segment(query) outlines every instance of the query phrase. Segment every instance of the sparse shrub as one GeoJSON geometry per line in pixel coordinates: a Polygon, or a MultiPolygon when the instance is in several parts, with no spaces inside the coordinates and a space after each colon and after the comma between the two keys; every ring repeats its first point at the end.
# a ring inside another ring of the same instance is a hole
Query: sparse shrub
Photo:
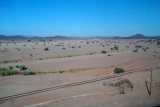
{"type": "Polygon", "coordinates": [[[106,54],[106,51],[102,50],[104,51],[101,51],[101,53],[106,54]]]}
{"type": "Polygon", "coordinates": [[[20,66],[20,70],[25,70],[28,69],[24,66],[26,65],[20,65],[19,68],[20,66]]]}
{"type": "Polygon", "coordinates": [[[30,54],[31,57],[33,57],[33,54],[30,54]]]}
{"type": "Polygon", "coordinates": [[[61,71],[60,69],[59,73],[63,73],[65,71],[61,71]]]}
{"type": "Polygon", "coordinates": [[[135,46],[137,48],[141,48],[143,46],[137,46],[139,45],[135,46]]]}
{"type": "Polygon", "coordinates": [[[109,53],[108,56],[111,56],[109,53]]]}
{"type": "Polygon", "coordinates": [[[44,60],[41,58],[39,58],[39,60],[44,60]]]}
{"type": "Polygon", "coordinates": [[[89,55],[93,55],[95,53],[89,53],[89,55]]]}
{"type": "Polygon", "coordinates": [[[116,46],[113,48],[116,50],[118,50],[118,47],[116,46]]]}
{"type": "Polygon", "coordinates": [[[31,40],[28,40],[28,42],[31,42],[31,40]]]}
{"type": "Polygon", "coordinates": [[[16,65],[16,68],[20,68],[20,66],[18,65],[16,65]]]}
{"type": "Polygon", "coordinates": [[[43,50],[45,51],[49,51],[49,48],[47,47],[43,50]]]}
{"type": "Polygon", "coordinates": [[[37,73],[30,71],[24,71],[23,74],[26,75],[35,75],[37,73]]]}
{"type": "Polygon", "coordinates": [[[9,66],[9,69],[13,69],[15,67],[9,66]]]}
{"type": "Polygon", "coordinates": [[[19,48],[15,48],[19,51],[21,50],[19,48]]]}
{"type": "Polygon", "coordinates": [[[144,51],[147,51],[145,50],[147,49],[143,48],[144,51]]]}
{"type": "Polygon", "coordinates": [[[157,45],[160,45],[160,40],[157,40],[157,45]]]}
{"type": "Polygon", "coordinates": [[[115,68],[114,70],[114,74],[123,73],[124,72],[123,68],[115,68]]]}
{"type": "Polygon", "coordinates": [[[0,75],[4,76],[17,75],[19,73],[17,71],[9,69],[3,68],[1,69],[0,67],[0,75]]]}
{"type": "Polygon", "coordinates": [[[62,48],[64,50],[67,48],[62,48]]]}
{"type": "Polygon", "coordinates": [[[133,52],[139,52],[137,50],[133,50],[133,52]]]}
{"type": "Polygon", "coordinates": [[[75,46],[72,46],[72,48],[75,48],[75,46]]]}
{"type": "Polygon", "coordinates": [[[113,50],[113,48],[110,49],[113,50]]]}

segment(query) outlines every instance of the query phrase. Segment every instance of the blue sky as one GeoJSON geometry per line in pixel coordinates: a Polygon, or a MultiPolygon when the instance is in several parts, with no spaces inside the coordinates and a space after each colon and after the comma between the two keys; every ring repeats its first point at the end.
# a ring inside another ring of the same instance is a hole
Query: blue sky
{"type": "Polygon", "coordinates": [[[93,36],[130,36],[139,33],[143,34],[147,36],[155,36],[160,35],[160,0],[0,0],[0,34],[11,35],[22,35],[45,36],[53,36],[57,35],[68,36],[76,36],[80,37],[93,36]]]}

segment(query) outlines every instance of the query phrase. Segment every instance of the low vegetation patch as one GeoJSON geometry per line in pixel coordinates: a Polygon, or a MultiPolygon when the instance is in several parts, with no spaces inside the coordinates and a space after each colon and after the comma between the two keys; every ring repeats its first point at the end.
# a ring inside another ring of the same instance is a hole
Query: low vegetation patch
{"type": "Polygon", "coordinates": [[[65,71],[60,70],[59,73],[63,73],[65,71]]]}
{"type": "Polygon", "coordinates": [[[16,68],[20,68],[20,66],[18,65],[16,65],[16,68]]]}
{"type": "Polygon", "coordinates": [[[96,53],[94,53],[89,53],[89,55],[92,55],[96,53]]]}
{"type": "Polygon", "coordinates": [[[34,75],[37,73],[30,71],[23,71],[29,68],[24,67],[26,66],[24,65],[16,65],[15,68],[19,68],[19,70],[18,71],[14,70],[14,67],[10,66],[7,68],[0,68],[0,75],[5,76],[16,75],[20,74],[21,75],[34,75]]]}
{"type": "Polygon", "coordinates": [[[21,65],[19,66],[20,70],[26,70],[27,68],[26,69],[25,65],[21,65]]]}
{"type": "Polygon", "coordinates": [[[142,46],[137,46],[139,45],[135,46],[135,48],[142,48],[142,46]]]}
{"type": "Polygon", "coordinates": [[[20,62],[21,60],[22,59],[19,59],[15,60],[9,60],[1,61],[0,63],[9,63],[20,62]]]}
{"type": "Polygon", "coordinates": [[[118,50],[118,47],[116,46],[113,48],[116,50],[118,50]]]}
{"type": "Polygon", "coordinates": [[[43,50],[45,51],[49,51],[49,48],[47,47],[43,50]]]}
{"type": "Polygon", "coordinates": [[[31,42],[31,40],[28,40],[28,42],[31,42]]]}
{"type": "Polygon", "coordinates": [[[15,67],[9,66],[9,69],[13,69],[15,67]]]}
{"type": "Polygon", "coordinates": [[[106,51],[102,50],[104,51],[101,51],[101,53],[106,54],[106,51]]]}
{"type": "Polygon", "coordinates": [[[67,48],[62,48],[64,50],[67,48]]]}
{"type": "Polygon", "coordinates": [[[13,70],[4,68],[0,68],[0,75],[4,76],[17,75],[18,73],[18,71],[13,70]]]}
{"type": "Polygon", "coordinates": [[[139,52],[137,50],[133,50],[133,52],[139,52]]]}
{"type": "Polygon", "coordinates": [[[75,48],[75,46],[72,46],[72,48],[75,48]]]}
{"type": "Polygon", "coordinates": [[[24,70],[23,75],[35,75],[37,73],[30,71],[25,71],[24,70]]]}
{"type": "Polygon", "coordinates": [[[114,74],[123,73],[124,72],[123,68],[115,68],[114,70],[114,74]]]}

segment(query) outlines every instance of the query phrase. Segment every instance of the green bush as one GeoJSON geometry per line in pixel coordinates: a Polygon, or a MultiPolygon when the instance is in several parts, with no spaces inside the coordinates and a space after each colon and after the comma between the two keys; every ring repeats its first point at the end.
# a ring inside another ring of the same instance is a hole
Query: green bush
{"type": "Polygon", "coordinates": [[[15,67],[9,66],[9,69],[13,69],[15,67]]]}
{"type": "Polygon", "coordinates": [[[113,50],[113,48],[110,49],[113,50]]]}
{"type": "Polygon", "coordinates": [[[135,46],[135,48],[142,48],[142,46],[137,46],[139,45],[135,46]]]}
{"type": "Polygon", "coordinates": [[[45,51],[49,51],[49,48],[47,47],[43,50],[45,51]]]}
{"type": "Polygon", "coordinates": [[[20,68],[20,66],[18,65],[16,65],[16,68],[20,68]]]}
{"type": "Polygon", "coordinates": [[[113,48],[116,50],[118,50],[118,47],[116,46],[113,48]]]}
{"type": "Polygon", "coordinates": [[[133,50],[133,52],[139,52],[137,50],[133,50]]]}
{"type": "Polygon", "coordinates": [[[95,53],[89,53],[89,55],[93,55],[95,53]]]}
{"type": "Polygon", "coordinates": [[[25,70],[28,69],[24,66],[26,65],[20,65],[19,68],[20,66],[20,70],[25,70]]]}
{"type": "Polygon", "coordinates": [[[37,73],[30,71],[24,71],[23,74],[26,75],[35,75],[37,73]]]}
{"type": "Polygon", "coordinates": [[[114,70],[114,74],[123,73],[124,72],[123,68],[115,68],[114,70]]]}
{"type": "Polygon", "coordinates": [[[28,42],[31,42],[31,40],[28,40],[28,42]]]}
{"type": "Polygon", "coordinates": [[[157,45],[160,45],[160,40],[157,40],[157,45]]]}
{"type": "Polygon", "coordinates": [[[31,57],[33,57],[33,54],[30,54],[31,57]]]}
{"type": "Polygon", "coordinates": [[[44,60],[41,58],[39,58],[39,60],[44,60]]]}
{"type": "Polygon", "coordinates": [[[104,51],[101,51],[101,53],[106,54],[106,51],[102,50],[104,51]]]}
{"type": "Polygon", "coordinates": [[[144,51],[147,51],[145,50],[147,49],[143,48],[144,51]]]}
{"type": "Polygon", "coordinates": [[[0,69],[0,75],[4,76],[17,75],[19,73],[17,71],[4,68],[0,69]]]}
{"type": "Polygon", "coordinates": [[[72,46],[72,48],[75,48],[75,46],[72,46]]]}
{"type": "Polygon", "coordinates": [[[59,73],[63,73],[65,71],[59,71],[59,73]]]}

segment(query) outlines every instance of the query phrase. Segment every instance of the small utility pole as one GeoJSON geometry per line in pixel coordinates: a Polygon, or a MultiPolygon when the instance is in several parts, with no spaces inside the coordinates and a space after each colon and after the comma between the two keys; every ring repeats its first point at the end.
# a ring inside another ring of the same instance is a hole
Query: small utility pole
{"type": "Polygon", "coordinates": [[[151,91],[152,81],[152,69],[151,67],[151,71],[150,80],[150,91],[149,95],[151,95],[151,91]]]}
{"type": "Polygon", "coordinates": [[[151,95],[152,82],[152,67],[151,69],[150,82],[150,88],[149,85],[149,81],[145,81],[146,87],[149,95],[151,95]]]}

